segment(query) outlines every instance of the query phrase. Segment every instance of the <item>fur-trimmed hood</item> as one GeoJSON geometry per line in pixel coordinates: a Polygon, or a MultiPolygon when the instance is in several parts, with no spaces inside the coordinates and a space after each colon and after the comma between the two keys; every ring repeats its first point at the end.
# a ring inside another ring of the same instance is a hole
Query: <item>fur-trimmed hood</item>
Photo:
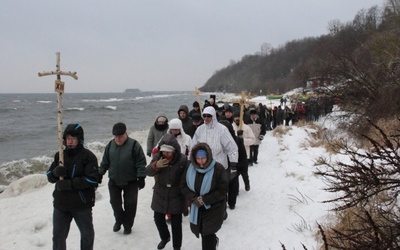
{"type": "Polygon", "coordinates": [[[191,162],[195,168],[200,168],[196,161],[196,157],[197,151],[201,150],[201,149],[206,151],[207,153],[207,161],[205,165],[206,167],[204,168],[208,168],[213,158],[211,149],[207,143],[199,143],[193,147],[191,153],[190,158],[191,162]]]}

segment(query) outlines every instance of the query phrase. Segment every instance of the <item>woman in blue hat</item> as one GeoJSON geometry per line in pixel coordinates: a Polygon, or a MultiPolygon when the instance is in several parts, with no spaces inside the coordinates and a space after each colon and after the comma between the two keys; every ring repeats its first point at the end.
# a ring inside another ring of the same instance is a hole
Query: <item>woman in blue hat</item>
{"type": "Polygon", "coordinates": [[[191,230],[198,238],[200,234],[202,238],[202,250],[214,250],[218,244],[218,238],[215,233],[222,227],[224,214],[226,210],[226,197],[228,189],[229,180],[225,169],[222,165],[214,160],[212,156],[212,152],[208,144],[204,143],[199,143],[193,147],[190,155],[191,163],[187,169],[185,174],[181,181],[181,191],[187,199],[191,201],[190,214],[190,224],[191,230]]]}

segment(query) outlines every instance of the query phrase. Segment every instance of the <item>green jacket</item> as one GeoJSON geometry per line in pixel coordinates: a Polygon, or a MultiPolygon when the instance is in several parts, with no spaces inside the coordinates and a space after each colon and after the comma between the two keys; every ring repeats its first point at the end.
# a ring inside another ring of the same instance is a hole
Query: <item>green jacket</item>
{"type": "Polygon", "coordinates": [[[108,175],[109,179],[112,179],[115,183],[115,184],[120,186],[127,185],[131,181],[136,181],[140,177],[146,177],[145,170],[146,164],[146,159],[145,155],[141,146],[137,141],[129,137],[122,146],[116,145],[115,141],[111,140],[106,147],[99,170],[99,174],[103,175],[105,174],[107,170],[109,171],[108,175]]]}

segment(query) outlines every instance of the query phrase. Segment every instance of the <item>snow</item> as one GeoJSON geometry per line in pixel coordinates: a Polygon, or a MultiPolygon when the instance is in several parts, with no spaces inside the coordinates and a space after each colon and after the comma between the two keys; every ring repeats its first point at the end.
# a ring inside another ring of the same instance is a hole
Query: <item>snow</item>
{"type": "MultiPolygon", "coordinates": [[[[284,128],[286,132],[276,137],[270,130],[260,146],[258,164],[249,168],[251,190],[247,193],[240,178],[240,191],[235,210],[228,210],[228,218],[217,235],[220,239],[219,250],[266,249],[282,249],[281,242],[288,249],[303,249],[302,243],[309,249],[318,249],[321,240],[315,237],[318,232],[317,223],[325,223],[332,205],[321,202],[333,196],[322,190],[325,186],[322,180],[313,174],[315,158],[328,153],[322,148],[310,146],[310,133],[315,132],[311,127],[288,126],[284,128]]],[[[0,250],[25,249],[52,249],[52,192],[55,185],[47,183],[45,175],[37,174],[25,177],[12,183],[0,196],[0,250]]],[[[96,204],[93,210],[95,233],[95,249],[129,249],[133,250],[156,249],[160,239],[153,218],[153,212],[150,207],[152,195],[153,178],[146,178],[146,187],[139,192],[138,210],[131,235],[123,235],[122,231],[114,233],[112,229],[114,222],[113,212],[109,203],[108,182],[106,176],[96,192],[96,204]]],[[[183,217],[183,240],[182,249],[201,250],[201,240],[196,238],[190,231],[188,217],[183,217]]],[[[67,243],[68,249],[79,249],[80,236],[76,225],[73,221],[67,243]]],[[[268,103],[264,96],[253,101],[268,103]]],[[[168,250],[173,249],[170,241],[164,249],[168,250]]]]}

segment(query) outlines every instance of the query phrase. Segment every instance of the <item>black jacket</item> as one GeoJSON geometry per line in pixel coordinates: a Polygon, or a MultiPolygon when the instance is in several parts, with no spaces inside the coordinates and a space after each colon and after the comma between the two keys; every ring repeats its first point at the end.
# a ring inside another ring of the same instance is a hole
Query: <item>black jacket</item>
{"type": "Polygon", "coordinates": [[[54,160],[46,174],[49,182],[56,183],[55,189],[53,193],[54,201],[54,207],[63,211],[76,211],[84,208],[93,207],[95,202],[95,189],[98,185],[98,180],[99,176],[98,169],[98,162],[96,157],[90,150],[86,149],[82,145],[78,145],[78,148],[73,150],[64,150],[64,166],[67,170],[67,175],[63,180],[71,183],[71,190],[63,190],[61,191],[57,190],[57,183],[60,179],[51,172],[57,167],[59,160],[59,152],[55,154],[54,160]]]}

